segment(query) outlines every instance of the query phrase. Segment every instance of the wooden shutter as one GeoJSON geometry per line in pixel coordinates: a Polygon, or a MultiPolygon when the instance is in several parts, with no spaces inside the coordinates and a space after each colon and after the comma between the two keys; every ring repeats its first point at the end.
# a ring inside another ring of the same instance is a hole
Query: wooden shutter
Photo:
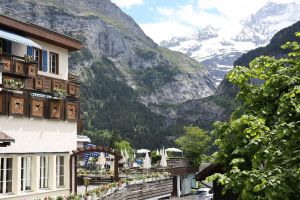
{"type": "Polygon", "coordinates": [[[32,56],[33,56],[33,48],[31,46],[27,46],[27,55],[32,56]]]}
{"type": "Polygon", "coordinates": [[[5,46],[6,53],[11,55],[12,53],[12,42],[7,40],[6,39],[5,46]]]}

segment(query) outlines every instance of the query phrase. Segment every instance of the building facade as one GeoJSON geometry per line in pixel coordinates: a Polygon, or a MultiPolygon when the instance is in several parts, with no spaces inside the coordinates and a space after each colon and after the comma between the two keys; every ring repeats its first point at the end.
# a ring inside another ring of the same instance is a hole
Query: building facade
{"type": "Polygon", "coordinates": [[[82,46],[81,42],[61,34],[35,25],[26,23],[1,15],[0,16],[0,130],[3,138],[0,142],[0,199],[16,199],[29,200],[51,196],[66,195],[70,193],[70,153],[77,148],[77,122],[79,118],[79,105],[80,85],[79,78],[69,73],[68,64],[69,52],[80,50],[82,46]]]}

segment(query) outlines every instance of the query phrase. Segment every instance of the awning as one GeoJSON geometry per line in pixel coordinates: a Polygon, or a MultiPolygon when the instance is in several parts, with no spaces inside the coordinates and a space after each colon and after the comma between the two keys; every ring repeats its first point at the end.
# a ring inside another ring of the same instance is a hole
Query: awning
{"type": "Polygon", "coordinates": [[[15,142],[15,139],[12,138],[6,134],[4,132],[0,131],[0,147],[4,147],[9,146],[11,142],[15,142]]]}
{"type": "Polygon", "coordinates": [[[0,38],[1,38],[15,42],[25,45],[35,47],[41,49],[42,49],[42,47],[33,41],[29,39],[13,33],[8,32],[1,30],[0,31],[0,38]]]}

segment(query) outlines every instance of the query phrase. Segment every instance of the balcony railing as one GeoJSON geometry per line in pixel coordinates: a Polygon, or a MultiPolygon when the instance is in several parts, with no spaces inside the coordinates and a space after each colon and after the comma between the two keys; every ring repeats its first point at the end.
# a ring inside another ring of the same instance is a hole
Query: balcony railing
{"type": "Polygon", "coordinates": [[[2,88],[6,89],[10,89],[24,91],[24,90],[32,92],[54,95],[54,96],[60,93],[64,93],[65,96],[77,99],[80,97],[80,84],[79,77],[74,75],[68,74],[68,80],[59,79],[46,76],[38,75],[38,64],[35,62],[27,60],[25,57],[21,57],[8,55],[2,55],[1,57],[2,67],[0,64],[0,71],[2,71],[2,88]]]}
{"type": "Polygon", "coordinates": [[[79,103],[77,102],[59,99],[51,99],[36,97],[30,95],[26,93],[21,92],[18,94],[13,92],[7,91],[0,91],[0,115],[16,116],[34,118],[51,119],[58,120],[73,121],[77,121],[79,116],[79,103]]]}

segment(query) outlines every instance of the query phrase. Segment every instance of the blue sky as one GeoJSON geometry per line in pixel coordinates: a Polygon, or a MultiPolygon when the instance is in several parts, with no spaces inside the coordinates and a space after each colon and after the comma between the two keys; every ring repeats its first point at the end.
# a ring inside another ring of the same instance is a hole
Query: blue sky
{"type": "Polygon", "coordinates": [[[237,32],[241,29],[240,21],[245,19],[256,12],[270,1],[278,3],[300,2],[300,0],[111,0],[116,4],[126,13],[132,17],[139,24],[146,34],[152,38],[155,41],[159,43],[163,40],[168,40],[173,37],[184,36],[188,36],[209,25],[219,28],[226,37],[237,32]]]}

